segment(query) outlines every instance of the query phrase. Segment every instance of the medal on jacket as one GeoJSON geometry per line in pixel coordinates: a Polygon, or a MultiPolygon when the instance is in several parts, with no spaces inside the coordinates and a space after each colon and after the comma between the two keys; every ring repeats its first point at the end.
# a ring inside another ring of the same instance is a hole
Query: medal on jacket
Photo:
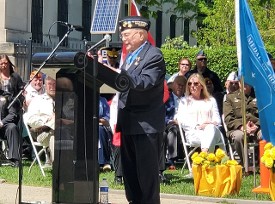
{"type": "Polygon", "coordinates": [[[133,64],[137,66],[139,64],[140,58],[141,57],[137,57],[135,63],[133,64]]]}

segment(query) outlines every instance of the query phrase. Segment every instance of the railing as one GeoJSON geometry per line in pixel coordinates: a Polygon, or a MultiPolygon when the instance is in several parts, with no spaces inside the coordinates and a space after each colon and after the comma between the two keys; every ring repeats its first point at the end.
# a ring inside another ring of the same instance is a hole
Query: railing
{"type": "MultiPolygon", "coordinates": [[[[56,45],[55,44],[43,43],[35,43],[30,39],[27,41],[15,43],[15,51],[14,55],[15,59],[15,66],[17,67],[17,71],[20,75],[24,81],[28,80],[31,72],[33,69],[31,65],[32,56],[34,53],[43,52],[51,52],[56,45]]],[[[71,46],[65,47],[61,47],[56,50],[58,51],[82,51],[86,50],[85,46],[84,41],[77,44],[78,43],[69,45],[71,46]]]]}

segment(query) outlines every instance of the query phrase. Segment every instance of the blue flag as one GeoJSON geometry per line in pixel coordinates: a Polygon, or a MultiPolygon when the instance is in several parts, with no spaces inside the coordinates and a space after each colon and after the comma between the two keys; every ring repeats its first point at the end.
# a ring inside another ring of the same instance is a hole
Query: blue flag
{"type": "Polygon", "coordinates": [[[275,77],[273,69],[270,61],[268,57],[262,40],[258,30],[253,16],[250,10],[246,0],[236,0],[235,6],[236,18],[236,28],[237,50],[238,58],[239,76],[243,76],[246,83],[254,87],[256,95],[260,121],[261,128],[263,137],[266,141],[271,142],[275,146],[275,77]]]}

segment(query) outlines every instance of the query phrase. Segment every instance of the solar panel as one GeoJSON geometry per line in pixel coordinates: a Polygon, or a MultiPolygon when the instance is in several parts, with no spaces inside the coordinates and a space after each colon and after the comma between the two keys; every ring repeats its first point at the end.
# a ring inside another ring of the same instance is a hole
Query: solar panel
{"type": "Polygon", "coordinates": [[[95,6],[94,13],[92,21],[90,33],[93,34],[102,34],[115,33],[116,31],[116,27],[118,19],[119,12],[120,10],[121,0],[97,0],[95,6]]]}

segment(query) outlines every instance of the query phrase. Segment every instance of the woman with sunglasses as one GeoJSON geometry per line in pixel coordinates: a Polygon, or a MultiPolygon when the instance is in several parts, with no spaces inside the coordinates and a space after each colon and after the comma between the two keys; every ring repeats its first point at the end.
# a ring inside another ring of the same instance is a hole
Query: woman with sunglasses
{"type": "Polygon", "coordinates": [[[179,123],[182,127],[184,131],[187,142],[194,146],[199,145],[201,146],[201,150],[205,152],[214,152],[216,144],[220,142],[223,136],[218,127],[221,125],[221,120],[218,109],[216,101],[209,93],[206,86],[204,78],[201,74],[195,73],[190,76],[187,82],[185,97],[180,101],[178,112],[176,116],[179,123]]]}
{"type": "Polygon", "coordinates": [[[192,65],[191,61],[187,58],[183,57],[185,58],[181,58],[178,63],[178,67],[179,71],[175,73],[168,79],[167,84],[168,84],[172,83],[177,76],[185,76],[186,73],[191,70],[192,65]]]}

